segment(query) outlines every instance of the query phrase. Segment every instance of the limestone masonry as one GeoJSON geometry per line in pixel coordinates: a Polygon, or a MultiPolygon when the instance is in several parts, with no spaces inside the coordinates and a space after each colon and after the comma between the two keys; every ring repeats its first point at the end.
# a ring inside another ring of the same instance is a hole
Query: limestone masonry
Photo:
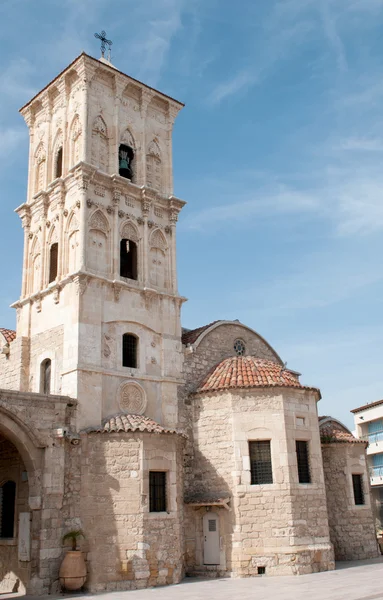
{"type": "Polygon", "coordinates": [[[85,538],[80,543],[87,560],[89,590],[126,590],[180,582],[185,574],[206,573],[239,577],[267,574],[300,574],[333,569],[335,559],[368,558],[378,556],[365,455],[366,443],[355,439],[343,425],[330,417],[318,418],[319,390],[301,385],[298,374],[287,369],[276,352],[259,334],[239,322],[219,321],[192,331],[181,329],[180,310],[185,299],[178,294],[176,264],[176,223],[184,202],[173,195],[172,158],[172,127],[182,104],[118,71],[105,59],[97,60],[83,53],[21,110],[30,134],[29,173],[27,201],[16,209],[25,231],[21,297],[12,306],[16,309],[17,330],[0,329],[0,592],[21,591],[39,595],[59,590],[58,570],[66,549],[62,543],[63,533],[82,528],[85,538]]]}

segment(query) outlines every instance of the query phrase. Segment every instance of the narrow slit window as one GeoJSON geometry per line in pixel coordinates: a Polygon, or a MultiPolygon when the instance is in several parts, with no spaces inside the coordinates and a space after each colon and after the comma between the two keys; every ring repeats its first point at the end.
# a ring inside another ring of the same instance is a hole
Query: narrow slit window
{"type": "Polygon", "coordinates": [[[42,394],[49,395],[51,390],[51,359],[47,359],[42,362],[41,367],[41,382],[40,389],[42,394]]]}
{"type": "Polygon", "coordinates": [[[128,278],[133,280],[137,280],[138,273],[137,266],[137,244],[129,239],[122,239],[120,243],[120,276],[128,278]]]}
{"type": "Polygon", "coordinates": [[[164,512],[167,510],[166,495],[166,472],[149,471],[149,486],[150,506],[149,508],[150,512],[164,512]]]}
{"type": "Polygon", "coordinates": [[[273,483],[270,440],[263,440],[261,441],[257,441],[249,442],[250,465],[251,475],[251,484],[269,484],[273,483]]]}
{"type": "Polygon", "coordinates": [[[123,354],[122,359],[122,363],[124,367],[137,368],[137,339],[134,335],[130,334],[123,334],[123,346],[122,351],[123,354]]]}
{"type": "Polygon", "coordinates": [[[55,178],[59,178],[62,176],[63,156],[63,149],[61,146],[58,151],[56,156],[55,169],[55,178]]]}
{"type": "Polygon", "coordinates": [[[309,460],[308,441],[300,441],[296,440],[296,451],[297,457],[298,475],[299,483],[311,483],[311,478],[309,460]]]}
{"type": "Polygon", "coordinates": [[[56,279],[58,271],[58,243],[53,243],[50,248],[50,252],[49,273],[49,283],[53,282],[56,279]]]}
{"type": "Polygon", "coordinates": [[[13,538],[14,536],[15,510],[16,490],[16,484],[12,481],[6,481],[0,488],[0,538],[13,538]]]}
{"type": "Polygon", "coordinates": [[[355,505],[364,505],[365,503],[364,493],[363,486],[363,480],[362,475],[358,474],[353,474],[352,477],[353,488],[355,505]]]}

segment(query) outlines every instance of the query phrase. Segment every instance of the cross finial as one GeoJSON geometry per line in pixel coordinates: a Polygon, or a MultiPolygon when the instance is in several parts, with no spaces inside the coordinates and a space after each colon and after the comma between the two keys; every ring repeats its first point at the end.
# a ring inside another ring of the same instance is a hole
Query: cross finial
{"type": "Polygon", "coordinates": [[[106,47],[107,44],[109,46],[108,51],[108,60],[110,60],[110,56],[112,41],[107,39],[106,37],[106,33],[103,29],[100,34],[96,33],[95,32],[94,36],[101,41],[101,50],[102,58],[104,58],[106,47]]]}

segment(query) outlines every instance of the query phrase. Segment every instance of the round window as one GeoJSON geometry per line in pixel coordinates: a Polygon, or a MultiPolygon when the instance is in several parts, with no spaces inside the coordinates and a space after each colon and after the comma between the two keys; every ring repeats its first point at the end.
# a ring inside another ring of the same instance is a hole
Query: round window
{"type": "Polygon", "coordinates": [[[245,345],[243,341],[239,339],[237,339],[234,343],[234,349],[237,356],[243,356],[245,353],[245,349],[246,351],[245,345]]]}

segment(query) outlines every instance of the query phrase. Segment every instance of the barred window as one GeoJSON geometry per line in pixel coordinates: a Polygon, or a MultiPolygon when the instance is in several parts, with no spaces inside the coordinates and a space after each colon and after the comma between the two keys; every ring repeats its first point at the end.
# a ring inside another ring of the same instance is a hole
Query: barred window
{"type": "Polygon", "coordinates": [[[6,481],[0,488],[0,538],[13,538],[14,534],[15,508],[16,490],[16,484],[12,481],[6,481]]]}
{"type": "Polygon", "coordinates": [[[296,449],[297,459],[298,473],[299,483],[311,483],[310,467],[309,460],[308,441],[300,441],[296,440],[296,449]]]}
{"type": "Polygon", "coordinates": [[[122,354],[123,354],[122,359],[122,363],[124,367],[137,368],[137,338],[133,335],[127,333],[123,335],[122,354]]]}
{"type": "Polygon", "coordinates": [[[251,473],[251,484],[268,484],[273,483],[272,471],[271,452],[270,440],[264,440],[262,441],[255,441],[249,442],[250,465],[251,473]]]}
{"type": "Polygon", "coordinates": [[[149,476],[149,508],[150,512],[163,512],[167,510],[166,493],[166,472],[149,471],[149,476]]]}
{"type": "Polygon", "coordinates": [[[352,476],[353,488],[355,505],[364,505],[365,503],[364,493],[363,486],[363,482],[362,475],[358,474],[353,474],[352,476]]]}

